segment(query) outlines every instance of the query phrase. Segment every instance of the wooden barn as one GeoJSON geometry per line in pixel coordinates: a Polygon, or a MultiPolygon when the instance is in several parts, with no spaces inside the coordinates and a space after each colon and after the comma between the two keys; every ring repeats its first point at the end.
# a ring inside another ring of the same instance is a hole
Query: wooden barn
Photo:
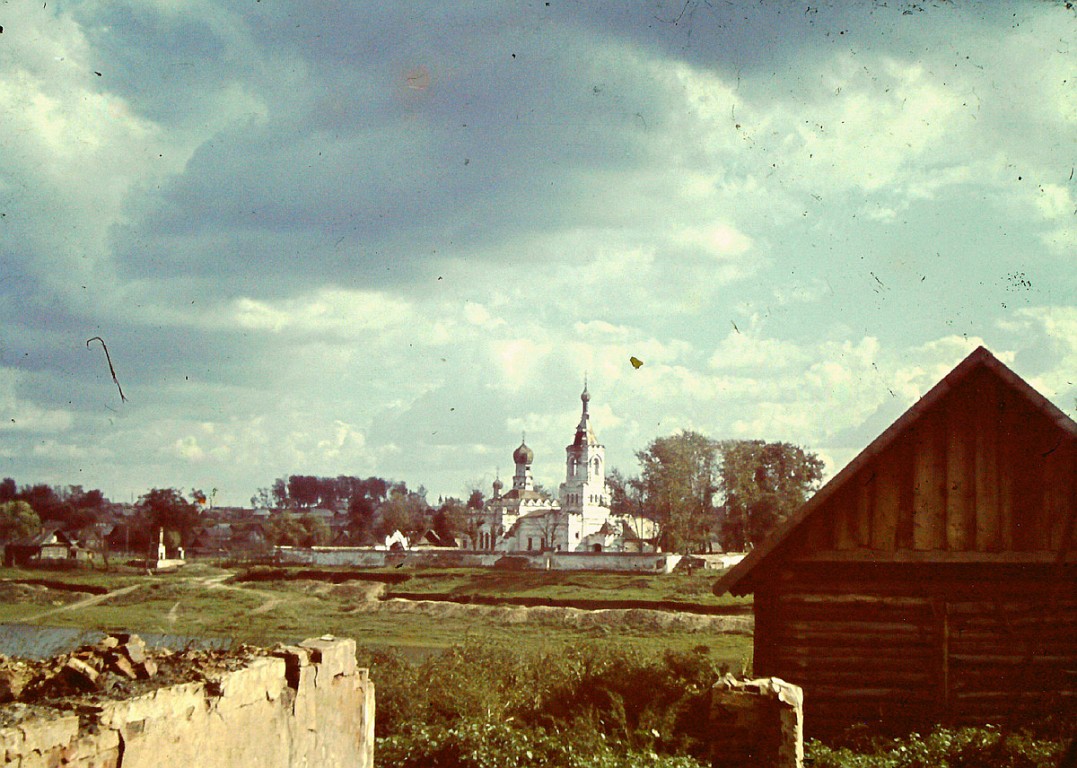
{"type": "Polygon", "coordinates": [[[1077,554],[1073,550],[1077,489],[1077,424],[981,347],[971,354],[826,485],[766,541],[716,583],[715,593],[755,594],[754,670],[759,675],[780,677],[804,687],[807,734],[824,737],[857,722],[869,722],[897,732],[938,723],[1000,723],[1046,712],[1074,714],[1077,700],[1077,554]]]}

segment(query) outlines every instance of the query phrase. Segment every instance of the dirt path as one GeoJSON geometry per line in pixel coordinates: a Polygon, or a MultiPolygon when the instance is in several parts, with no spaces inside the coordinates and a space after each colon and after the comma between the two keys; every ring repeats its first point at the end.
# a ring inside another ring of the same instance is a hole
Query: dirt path
{"type": "Polygon", "coordinates": [[[639,630],[659,633],[669,631],[715,634],[729,633],[750,635],[754,627],[754,617],[750,615],[704,615],[692,613],[637,608],[629,609],[614,608],[593,610],[568,607],[501,605],[478,605],[439,601],[429,601],[393,598],[363,603],[353,608],[351,612],[398,614],[404,613],[425,615],[437,620],[471,617],[502,625],[541,624],[579,629],[598,628],[614,631],[639,630]]]}
{"type": "Polygon", "coordinates": [[[128,594],[142,587],[143,583],[139,583],[120,588],[100,595],[93,595],[69,604],[25,617],[22,621],[28,623],[62,613],[97,605],[112,598],[128,594]]]}
{"type": "MultiPolygon", "coordinates": [[[[284,598],[265,591],[223,583],[234,575],[229,572],[211,577],[197,577],[188,579],[188,583],[199,585],[208,590],[224,590],[255,595],[263,599],[263,603],[251,611],[252,615],[264,614],[284,602],[284,598]]],[[[175,605],[172,610],[177,610],[175,605]]]]}

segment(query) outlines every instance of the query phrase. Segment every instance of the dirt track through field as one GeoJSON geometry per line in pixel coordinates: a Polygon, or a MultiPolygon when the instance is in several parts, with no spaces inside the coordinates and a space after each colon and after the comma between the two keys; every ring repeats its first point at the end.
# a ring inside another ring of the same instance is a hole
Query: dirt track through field
{"type": "Polygon", "coordinates": [[[534,606],[495,606],[393,598],[386,600],[374,600],[357,604],[351,612],[401,614],[420,614],[435,619],[473,618],[504,625],[513,625],[529,623],[550,625],[580,629],[591,628],[615,630],[632,629],[649,632],[672,631],[694,633],[719,633],[752,634],[755,619],[751,616],[715,616],[637,608],[588,610],[568,607],[534,606]]]}
{"type": "Polygon", "coordinates": [[[219,589],[255,595],[263,599],[263,603],[251,611],[252,615],[266,613],[285,601],[283,598],[265,591],[223,583],[233,575],[227,572],[226,574],[210,577],[193,578],[188,580],[189,583],[199,585],[209,590],[219,589]]]}
{"type": "Polygon", "coordinates": [[[134,584],[102,594],[90,596],[72,603],[23,618],[23,622],[30,623],[57,614],[77,610],[99,604],[112,598],[128,594],[142,587],[142,584],[134,584]]]}

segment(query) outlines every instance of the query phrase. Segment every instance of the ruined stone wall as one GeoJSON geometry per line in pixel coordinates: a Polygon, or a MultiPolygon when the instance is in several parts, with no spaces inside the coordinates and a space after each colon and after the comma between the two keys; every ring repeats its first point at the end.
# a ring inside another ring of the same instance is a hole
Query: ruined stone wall
{"type": "Polygon", "coordinates": [[[681,555],[673,553],[567,552],[481,552],[462,550],[437,550],[433,549],[398,551],[389,551],[358,547],[316,547],[312,548],[280,547],[275,552],[281,563],[324,567],[353,566],[369,568],[397,566],[452,567],[498,567],[507,559],[520,568],[543,570],[568,571],[608,571],[646,573],[670,573],[681,559],[681,555]]]}
{"type": "Polygon", "coordinates": [[[267,768],[336,767],[373,768],[374,689],[365,670],[356,669],[354,640],[324,638],[301,643],[252,660],[247,666],[213,680],[173,685],[133,698],[88,705],[69,715],[43,715],[0,730],[3,764],[27,768],[67,766],[82,768],[233,768],[244,766],[267,768]]]}
{"type": "Polygon", "coordinates": [[[730,768],[755,765],[759,768],[803,768],[803,697],[801,688],[777,678],[740,681],[728,674],[712,691],[710,726],[714,736],[711,745],[711,765],[715,768],[730,768]]]}

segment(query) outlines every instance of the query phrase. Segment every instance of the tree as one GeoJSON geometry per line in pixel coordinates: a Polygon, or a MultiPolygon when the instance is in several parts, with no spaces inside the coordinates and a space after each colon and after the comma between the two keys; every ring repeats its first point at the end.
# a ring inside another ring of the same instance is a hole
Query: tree
{"type": "Polygon", "coordinates": [[[273,507],[278,509],[283,508],[288,504],[288,495],[286,479],[280,478],[274,481],[271,491],[274,502],[273,507]]]}
{"type": "Polygon", "coordinates": [[[451,497],[442,501],[432,519],[432,527],[435,533],[442,542],[454,541],[458,533],[465,529],[469,511],[464,503],[453,497],[451,497]]]}
{"type": "Polygon", "coordinates": [[[724,547],[728,550],[741,550],[750,545],[758,545],[782,521],[795,511],[819,486],[824,465],[817,455],[789,443],[771,443],[760,440],[726,441],[720,444],[722,460],[719,475],[719,485],[724,497],[722,534],[724,547]]]}
{"type": "Polygon", "coordinates": [[[618,468],[613,468],[606,474],[606,483],[609,490],[611,515],[621,518],[641,541],[650,539],[653,534],[653,527],[644,520],[651,520],[651,516],[647,514],[644,498],[642,480],[638,477],[625,477],[618,468]]]}
{"type": "Polygon", "coordinates": [[[13,478],[8,477],[0,481],[0,503],[16,500],[17,489],[16,483],[13,478]]]}
{"type": "Polygon", "coordinates": [[[347,508],[349,523],[350,538],[353,543],[360,544],[368,543],[373,540],[375,516],[378,508],[387,498],[392,483],[381,478],[371,477],[365,479],[353,478],[347,508]]]}
{"type": "Polygon", "coordinates": [[[427,507],[424,497],[418,493],[408,491],[402,483],[391,490],[389,498],[378,507],[374,531],[379,538],[390,534],[397,530],[405,534],[425,527],[425,519],[427,507]]]}
{"type": "Polygon", "coordinates": [[[325,521],[310,514],[301,516],[300,523],[303,534],[302,543],[303,546],[321,546],[329,543],[332,537],[331,529],[325,521]]]}
{"type": "Polygon", "coordinates": [[[10,500],[0,503],[0,541],[8,542],[34,535],[40,530],[41,524],[39,517],[28,503],[20,500],[10,500]]]}
{"type": "Polygon", "coordinates": [[[313,476],[293,475],[288,478],[287,489],[289,498],[297,508],[308,508],[317,506],[320,496],[318,478],[313,476]]]}
{"type": "Polygon", "coordinates": [[[638,477],[625,477],[619,469],[613,468],[606,473],[606,482],[610,495],[610,508],[612,516],[633,517],[640,516],[643,512],[642,482],[638,477]]]}
{"type": "Polygon", "coordinates": [[[477,488],[473,488],[470,492],[466,505],[467,509],[472,510],[482,510],[485,502],[485,497],[483,491],[477,488]]]}
{"type": "Polygon", "coordinates": [[[161,489],[156,488],[141,496],[136,507],[145,524],[149,526],[152,542],[157,542],[157,530],[161,528],[178,533],[183,542],[189,542],[199,521],[198,511],[194,504],[188,501],[179,490],[173,488],[161,489]]]}
{"type": "Polygon", "coordinates": [[[638,483],[643,504],[659,526],[659,542],[664,550],[686,552],[705,548],[709,532],[715,527],[717,520],[713,498],[717,489],[718,443],[695,431],[682,431],[671,436],[655,439],[646,450],[636,453],[642,470],[638,483]]]}
{"type": "Polygon", "coordinates": [[[331,537],[331,531],[328,525],[322,520],[310,514],[297,515],[289,513],[281,513],[272,516],[266,523],[265,528],[266,539],[269,544],[277,546],[295,546],[306,547],[319,546],[328,543],[331,537]]]}
{"type": "Polygon", "coordinates": [[[84,490],[82,486],[66,486],[62,493],[64,518],[60,520],[66,529],[81,529],[97,522],[104,516],[109,503],[102,492],[98,489],[84,490]]]}
{"type": "Polygon", "coordinates": [[[61,497],[57,490],[47,484],[37,484],[30,487],[25,487],[17,494],[17,498],[28,503],[42,520],[52,520],[62,523],[67,520],[71,511],[70,507],[61,497]]]}
{"type": "Polygon", "coordinates": [[[269,509],[273,508],[275,501],[269,488],[258,488],[254,495],[250,499],[250,503],[253,508],[258,509],[269,509]]]}

